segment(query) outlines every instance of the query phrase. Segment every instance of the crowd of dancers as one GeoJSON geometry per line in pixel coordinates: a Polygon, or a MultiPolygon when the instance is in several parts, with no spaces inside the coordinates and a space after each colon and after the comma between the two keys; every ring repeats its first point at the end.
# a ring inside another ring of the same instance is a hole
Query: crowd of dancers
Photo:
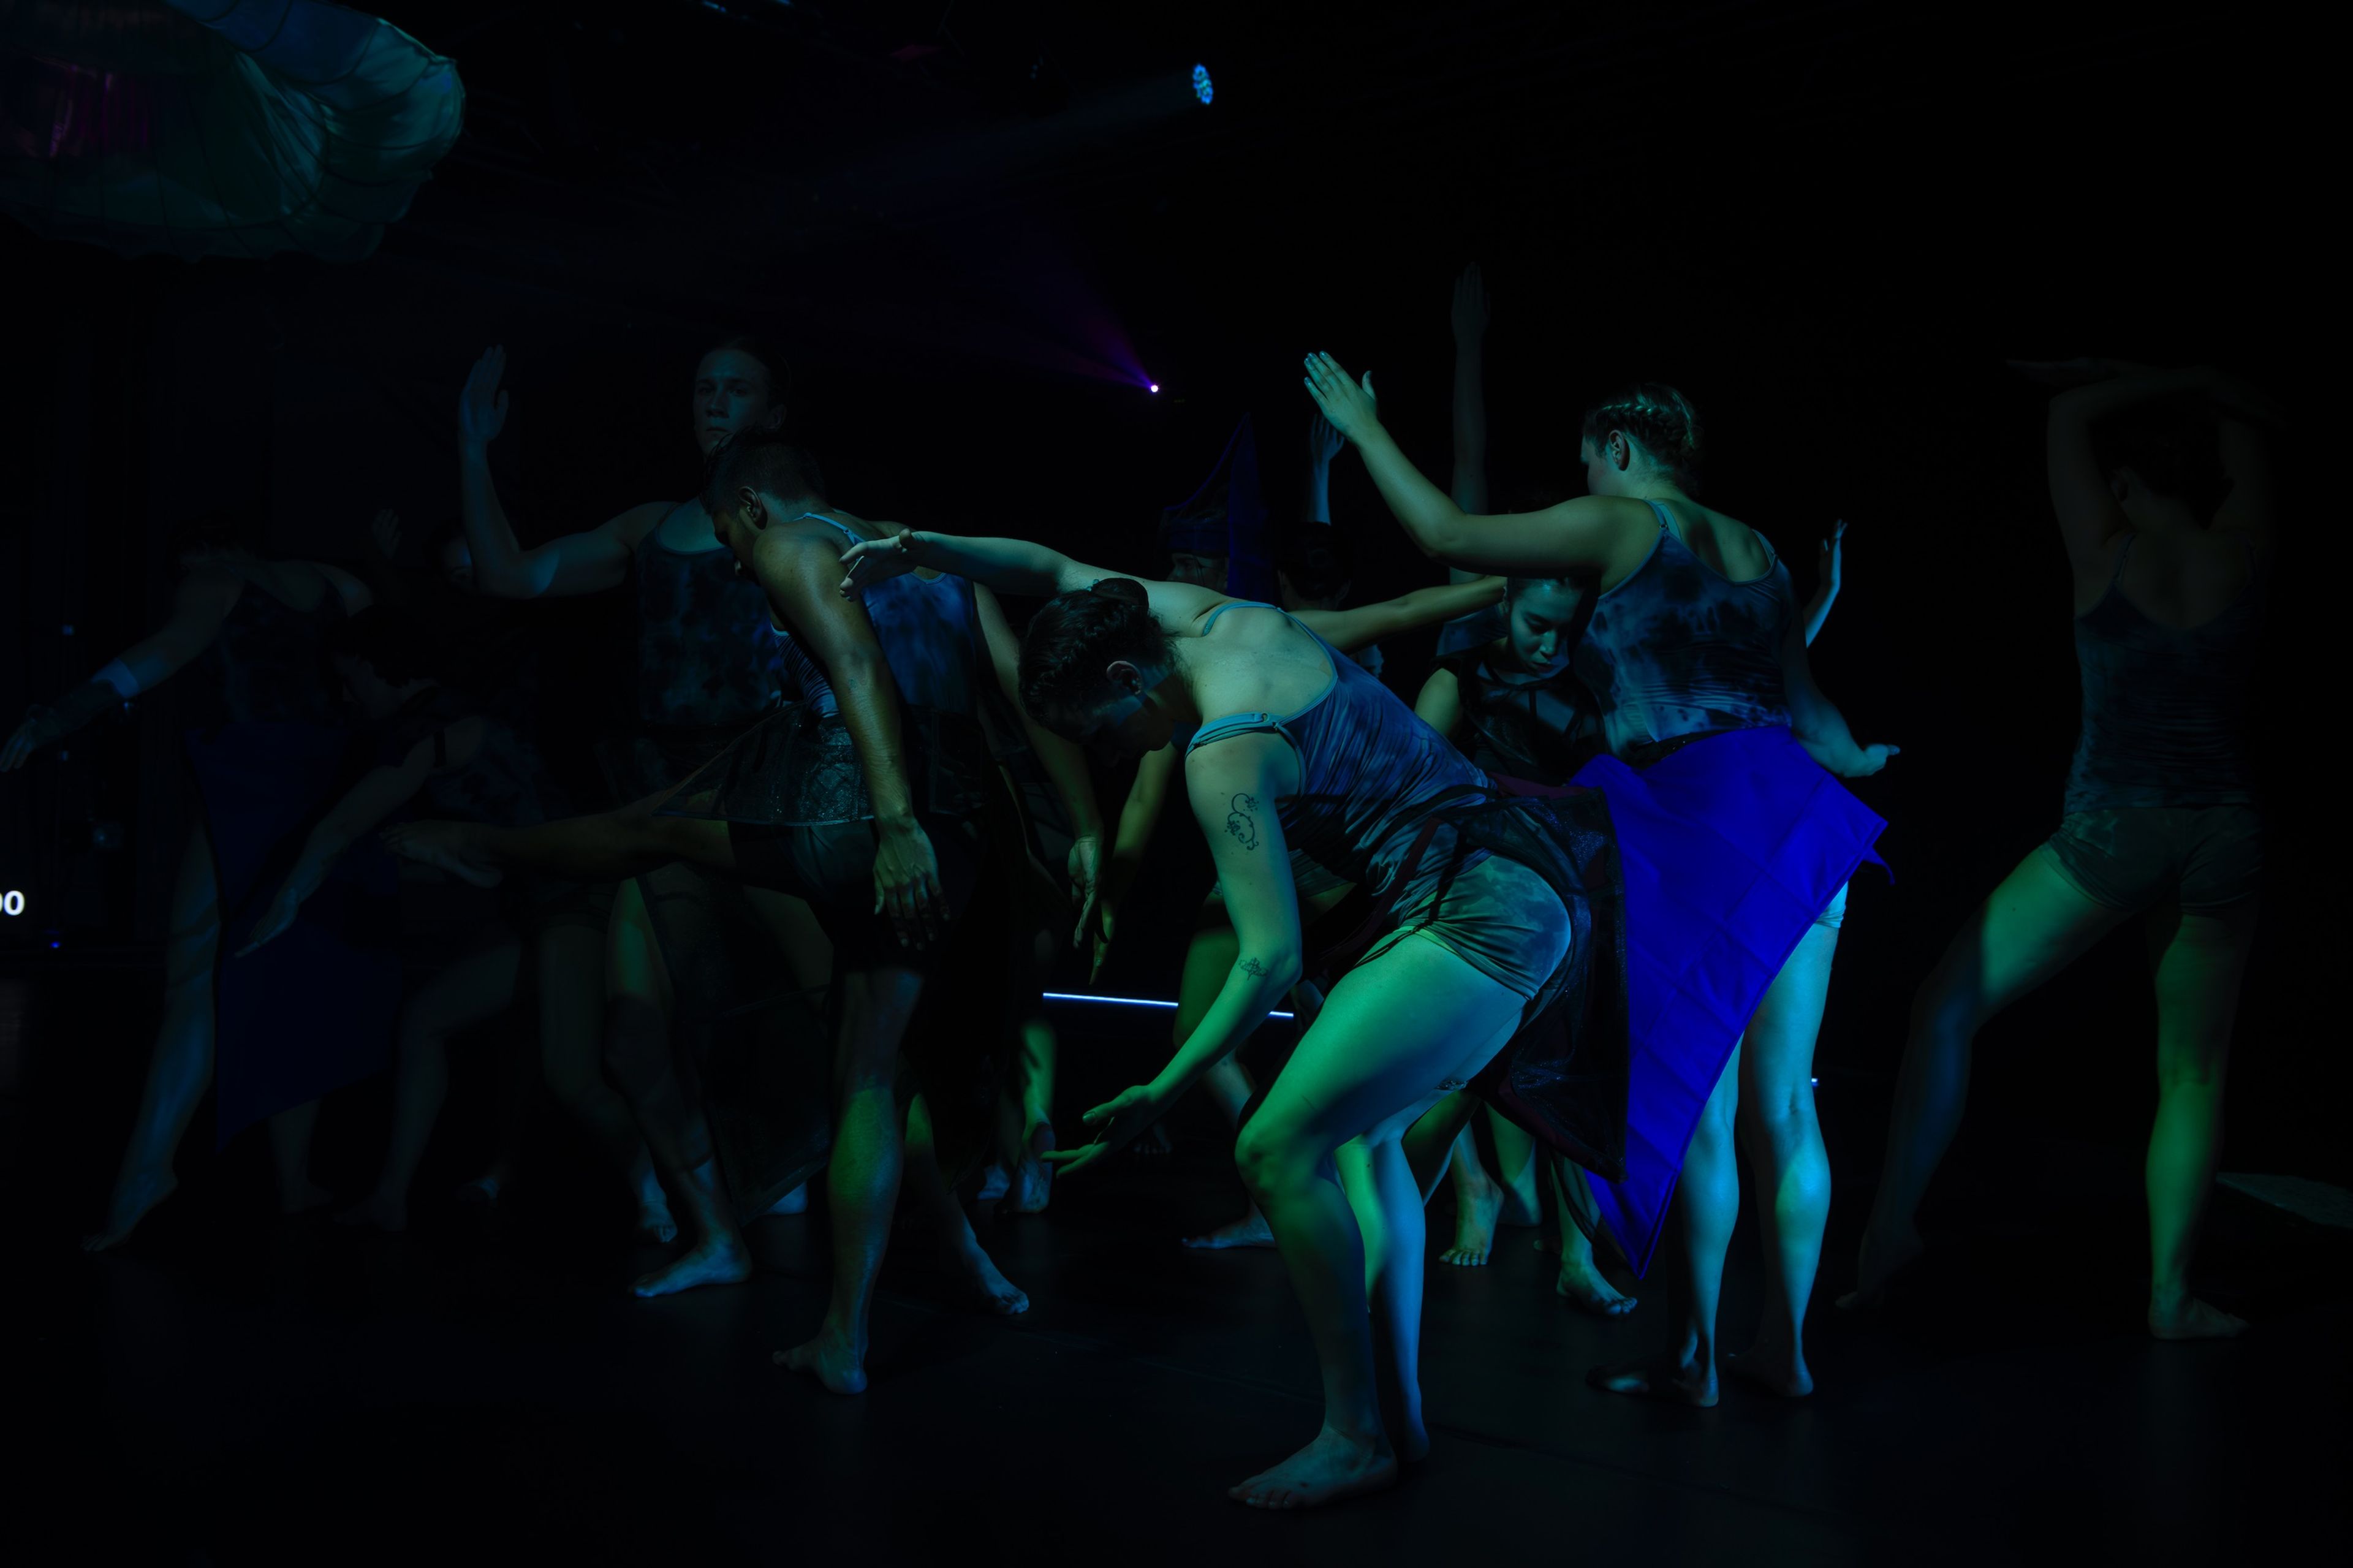
{"type": "MultiPolygon", "coordinates": [[[[1560,1295],[1609,1317],[1638,1310],[1616,1282],[1674,1258],[1653,1355],[1592,1373],[1599,1388],[1712,1406],[1722,1373],[1782,1396],[1812,1390],[1803,1343],[1831,1196],[1810,1070],[1848,893],[1883,826],[1840,781],[1878,773],[1897,748],[1860,742],[1807,659],[1839,589],[1839,531],[1824,540],[1811,601],[1759,533],[1696,499],[1708,453],[1697,413],[1672,387],[1639,384],[1593,405],[1575,432],[1586,493],[1488,499],[1481,355],[1488,307],[1475,270],[1456,289],[1453,474],[1444,489],[1419,472],[1384,426],[1371,379],[1310,354],[1308,515],[1260,528],[1240,436],[1213,487],[1167,517],[1163,581],[1075,561],[1039,543],[871,522],[832,501],[789,419],[785,362],[742,337],[702,354],[691,390],[702,488],[524,549],[506,519],[488,456],[507,418],[503,350],[484,353],[458,400],[459,521],[423,580],[392,568],[399,522],[380,518],[372,571],[268,553],[238,517],[200,518],[174,543],[180,584],[166,624],[17,727],[0,771],[187,670],[214,710],[185,738],[197,810],[173,896],[163,1023],[96,1251],[120,1244],[174,1188],[174,1159],[211,1086],[221,1139],[266,1122],[287,1213],[331,1203],[309,1172],[319,1100],[389,1066],[396,1088],[380,1177],[343,1219],[398,1231],[450,1085],[451,1044],[502,1016],[501,1148],[466,1195],[494,1204],[512,1177],[518,1112],[543,1085],[670,1255],[634,1287],[648,1297],[747,1279],[746,1221],[807,1207],[814,1182],[831,1217],[831,1292],[821,1323],[776,1359],[845,1394],[865,1388],[870,1304],[900,1204],[924,1210],[957,1276],[990,1310],[1025,1310],[970,1223],[975,1190],[1018,1212],[1139,1141],[1197,1084],[1230,1122],[1248,1212],[1187,1245],[1279,1249],[1312,1331],[1326,1405],[1314,1439],[1231,1493],[1258,1507],[1306,1507],[1387,1485],[1428,1448],[1417,1369],[1428,1200],[1451,1181],[1459,1218],[1443,1262],[1485,1263],[1500,1223],[1555,1220],[1560,1295]],[[1055,1102],[1055,1040],[1041,995],[1061,947],[1115,945],[1155,825],[1182,797],[1218,872],[1185,952],[1171,1057],[1158,1074],[1077,1117],[1055,1102]],[[557,777],[535,742],[528,616],[494,601],[634,594],[635,723],[603,739],[600,778],[557,777]],[[1352,447],[1397,523],[1451,581],[1351,607],[1347,543],[1324,506],[1329,465],[1352,447]],[[1744,1151],[1769,1289],[1746,1350],[1719,1353],[1718,1290],[1742,1189],[1744,1151]],[[1409,704],[1377,645],[1434,625],[1440,657],[1409,704]],[[1254,1076],[1238,1052],[1287,998],[1297,1043],[1254,1076]],[[1095,784],[1132,764],[1127,796],[1106,815],[1095,784]],[[1018,634],[997,595],[1043,601],[1018,634]]],[[[2059,828],[1989,892],[1918,989],[1880,1185],[1846,1306],[1875,1307],[1922,1247],[1913,1217],[1959,1121],[1978,1029],[2123,921],[2146,916],[2155,961],[2160,1097],[2147,1156],[2153,1334],[2211,1338],[2245,1326],[2191,1293],[2189,1268],[2218,1152],[2226,1047],[2256,906],[2261,826],[2240,728],[2271,542],[2262,397],[2222,373],[2085,362],[2020,367],[2050,383],[2049,489],[2073,571],[2084,712],[2059,828]]]]}

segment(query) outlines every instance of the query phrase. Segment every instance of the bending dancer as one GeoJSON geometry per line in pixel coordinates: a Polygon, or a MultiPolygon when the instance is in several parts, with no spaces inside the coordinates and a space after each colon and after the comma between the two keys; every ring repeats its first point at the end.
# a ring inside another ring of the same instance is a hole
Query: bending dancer
{"type": "MultiPolygon", "coordinates": [[[[691,865],[659,865],[621,883],[606,902],[601,1042],[550,1041],[549,1082],[614,1152],[639,1129],[662,1181],[640,1183],[641,1223],[649,1222],[666,1184],[686,1230],[684,1251],[636,1283],[644,1297],[748,1278],[751,1267],[738,1217],[805,1206],[805,1194],[784,1183],[774,1160],[748,1154],[726,1173],[697,1088],[703,1021],[776,988],[811,990],[826,984],[829,963],[822,933],[804,903],[771,890],[717,882],[691,865]],[[592,1100],[602,1098],[636,1113],[617,1130],[592,1100]],[[694,1030],[678,1026],[681,1002],[692,1005],[694,1030]]],[[[773,635],[765,596],[740,574],[700,498],[634,506],[594,529],[521,549],[496,492],[488,455],[508,416],[504,349],[493,346],[473,367],[459,401],[461,520],[476,591],[491,597],[530,599],[603,593],[633,583],[636,595],[637,729],[602,748],[614,800],[630,802],[674,786],[778,702],[793,651],[773,635]]],[[[732,338],[703,353],[696,367],[690,405],[696,444],[704,458],[737,431],[780,428],[786,413],[783,360],[745,338],[732,338]]],[[[768,1137],[747,1140],[760,1155],[790,1140],[764,1128],[768,1137]]]]}
{"type": "Polygon", "coordinates": [[[1828,1211],[1829,1173],[1810,1089],[1810,1066],[1849,879],[1883,826],[1823,771],[1851,777],[1876,773],[1896,748],[1860,745],[1811,678],[1790,577],[1764,540],[1740,522],[1691,500],[1700,444],[1696,416],[1672,387],[1638,385],[1587,413],[1580,447],[1590,494],[1537,513],[1468,516],[1415,470],[1378,422],[1372,391],[1320,353],[1306,361],[1306,385],[1326,415],[1355,442],[1383,496],[1421,549],[1451,565],[1574,577],[1595,596],[1574,666],[1599,700],[1609,752],[1577,774],[1607,795],[1625,857],[1633,1058],[1627,1181],[1595,1184],[1599,1205],[1639,1273],[1647,1267],[1678,1172],[1691,1291],[1679,1345],[1651,1363],[1594,1374],[1599,1387],[1710,1405],[1716,1402],[1716,1310],[1723,1263],[1738,1205],[1734,1115],[1750,1156],[1771,1281],[1758,1340],[1733,1366],[1763,1387],[1796,1395],[1811,1390],[1800,1338],[1828,1211]]]}
{"type": "Polygon", "coordinates": [[[1135,754],[1183,743],[1187,788],[1219,869],[1236,952],[1215,1002],[1159,1077],[1086,1113],[1096,1141],[1051,1157],[1071,1173],[1128,1144],[1249,1035],[1304,970],[1294,863],[1313,863],[1376,894],[1389,915],[1362,958],[1342,978],[1239,1134],[1236,1161],[1288,1267],[1315,1340],[1326,1401],[1322,1431],[1294,1456],[1231,1489],[1234,1499],[1267,1509],[1310,1506],[1386,1486],[1428,1448],[1417,1371],[1422,1268],[1422,1203],[1398,1139],[1422,1110],[1487,1067],[1520,1028],[1524,1014],[1588,955],[1571,947],[1572,924],[1594,930],[1577,876],[1547,873],[1475,846],[1449,806],[1490,795],[1482,775],[1372,677],[1290,615],[1183,584],[1136,584],[1021,542],[905,532],[849,552],[849,586],[923,567],[958,573],[1008,592],[1056,595],[1032,622],[1022,651],[1022,700],[1030,715],[1059,732],[1135,754]],[[1394,1428],[1384,1422],[1376,1392],[1376,1321],[1403,1407],[1394,1428]],[[1335,1156],[1345,1156],[1362,1177],[1344,1194],[1335,1156]]]}
{"type": "MultiPolygon", "coordinates": [[[[1474,613],[1495,602],[1503,591],[1502,578],[1474,577],[1461,584],[1417,590],[1395,599],[1346,610],[1308,605],[1286,606],[1300,623],[1360,665],[1383,639],[1474,613]]],[[[1201,906],[1182,966],[1171,1046],[1180,1049],[1218,1000],[1238,954],[1237,935],[1220,887],[1213,887],[1201,906]]],[[[1099,942],[1107,947],[1113,927],[1117,903],[1130,885],[1174,783],[1179,755],[1174,748],[1161,748],[1140,758],[1134,784],[1122,816],[1099,914],[1099,942]]],[[[1303,931],[1318,931],[1327,920],[1346,924],[1354,884],[1317,863],[1304,860],[1292,868],[1299,925],[1303,931]]],[[[1203,1088],[1227,1123],[1238,1127],[1258,1087],[1240,1060],[1237,1046],[1203,1074],[1203,1088]]],[[[1188,1248],[1202,1250],[1272,1247],[1275,1240],[1254,1202],[1240,1218],[1182,1242],[1188,1248]]],[[[1291,991],[1295,1031],[1304,1034],[1321,1004],[1322,992],[1304,976],[1291,991]]],[[[1285,572],[1286,591],[1295,590],[1296,581],[1285,572]]],[[[1326,932],[1336,941],[1345,931],[1326,932]]]]}
{"type": "MultiPolygon", "coordinates": [[[[730,439],[714,458],[702,501],[723,542],[824,670],[839,705],[829,717],[796,705],[754,726],[685,784],[608,814],[516,830],[453,823],[412,824],[392,833],[396,849],[480,881],[508,866],[581,878],[624,878],[674,860],[808,900],[832,940],[840,1015],[833,1066],[835,1109],[827,1182],[835,1261],[829,1307],[816,1336],[777,1356],[839,1394],[863,1391],[871,1302],[901,1184],[904,1134],[894,1079],[906,1026],[984,867],[980,817],[994,770],[977,719],[986,673],[982,643],[1011,640],[994,599],[958,578],[906,579],[848,602],[836,592],[844,551],[870,535],[818,495],[812,464],[772,430],[751,428],[730,439]]],[[[921,1199],[940,1221],[951,1259],[1001,1311],[1019,1311],[1028,1300],[993,1268],[935,1164],[903,1161],[921,1199]]],[[[1076,820],[1083,820],[1084,760],[1073,748],[1032,726],[1030,740],[1076,820]]],[[[1095,868],[1078,867],[1091,900],[1095,868]]]]}
{"type": "MultiPolygon", "coordinates": [[[[146,1080],[103,1226],[83,1240],[91,1252],[116,1246],[177,1186],[173,1158],[214,1075],[221,1015],[216,1000],[222,928],[251,921],[258,876],[273,849],[303,830],[334,789],[349,742],[324,644],[332,629],[368,604],[368,589],[347,571],[320,562],[263,557],[243,542],[240,521],[217,512],[197,520],[174,544],[184,574],[167,622],[49,707],[33,709],[0,750],[0,773],[23,767],[36,750],[74,732],[112,707],[154,689],[194,662],[213,689],[216,722],[185,737],[198,780],[188,837],[178,864],[164,962],[164,1006],[146,1080]]],[[[223,1132],[268,1116],[282,1211],[290,1214],[320,1206],[330,1196],[309,1179],[309,1150],[318,1093],[367,1071],[367,1029],[311,1017],[291,1051],[273,1051],[250,1030],[228,1041],[237,1091],[223,1093],[223,1132]],[[298,1056],[290,1077],[271,1057],[298,1056]]],[[[397,966],[363,963],[338,942],[305,949],[297,962],[350,989],[397,983],[397,966]]],[[[274,966],[255,964],[236,978],[248,989],[292,978],[274,966]]]]}
{"type": "Polygon", "coordinates": [[[2233,1016],[2257,910],[2263,833],[2242,727],[2272,544],[2273,495],[2264,444],[2245,413],[2253,395],[2213,371],[2157,372],[2089,365],[2027,367],[2047,376],[2105,378],[2060,391],[2049,405],[2049,488],[2072,569],[2083,716],[2058,831],[2019,863],[1955,936],[1914,1002],[1883,1174],[1860,1254],[1857,1289],[1841,1305],[1881,1305],[1892,1277],[1922,1251],[1915,1214],[1961,1118],[1975,1036],[1989,1019],[2063,969],[2119,923],[2146,914],[2158,1015],[2158,1105],[2145,1166],[2153,1261],[2147,1324],[2161,1340],[2234,1336],[2246,1323],[2189,1293],[2189,1270],[2221,1140],[2224,1078],[2233,1016]],[[2218,468],[2213,416],[2155,420],[2183,395],[2221,405],[2218,468]]]}

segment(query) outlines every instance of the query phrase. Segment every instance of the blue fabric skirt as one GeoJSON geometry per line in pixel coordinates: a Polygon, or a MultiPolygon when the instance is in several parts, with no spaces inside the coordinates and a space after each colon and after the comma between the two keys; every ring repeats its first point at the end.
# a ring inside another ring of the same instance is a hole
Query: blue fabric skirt
{"type": "Polygon", "coordinates": [[[1702,1111],[1763,995],[1818,916],[1860,865],[1879,860],[1872,846],[1886,825],[1808,754],[1785,726],[1721,732],[1690,743],[1639,772],[1611,756],[1595,758],[1572,781],[1602,791],[1615,827],[1623,878],[1630,1062],[1627,1114],[1626,1176],[1614,1183],[1585,1171],[1604,1220],[1638,1274],[1645,1272],[1658,1241],[1683,1157],[1702,1111]]]}

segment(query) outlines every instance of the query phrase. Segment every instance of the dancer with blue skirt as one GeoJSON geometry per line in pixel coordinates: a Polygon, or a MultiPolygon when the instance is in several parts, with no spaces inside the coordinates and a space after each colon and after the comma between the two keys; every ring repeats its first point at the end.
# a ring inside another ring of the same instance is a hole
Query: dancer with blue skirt
{"type": "Polygon", "coordinates": [[[1326,354],[1307,358],[1305,385],[1329,420],[1356,444],[1381,493],[1419,548],[1451,565],[1523,575],[1559,574],[1585,583],[1596,597],[1574,664],[1599,703],[1608,751],[1575,776],[1607,795],[1625,876],[1631,1066],[1624,1179],[1593,1183],[1602,1217],[1638,1271],[1647,1271],[1680,1177],[1690,1293],[1679,1346],[1651,1363],[1594,1373],[1603,1388],[1711,1405],[1717,1400],[1715,1321],[1723,1264],[1739,1203],[1733,1148],[1736,1109],[1750,1152],[1771,1281],[1757,1344],[1732,1366],[1764,1387],[1793,1395],[1811,1391],[1800,1336],[1827,1219],[1830,1177],[1810,1086],[1811,1061],[1849,879],[1884,825],[1836,781],[1877,773],[1896,748],[1859,744],[1810,674],[1803,620],[1786,568],[1753,530],[1694,500],[1699,422],[1680,393],[1659,384],[1633,386],[1587,414],[1580,444],[1589,494],[1537,513],[1469,516],[1415,469],[1380,424],[1370,377],[1356,382],[1326,354]]]}

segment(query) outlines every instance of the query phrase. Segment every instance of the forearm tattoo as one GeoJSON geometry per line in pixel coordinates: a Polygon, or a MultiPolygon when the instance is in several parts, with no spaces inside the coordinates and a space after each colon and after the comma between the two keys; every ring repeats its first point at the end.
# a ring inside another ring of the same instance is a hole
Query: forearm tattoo
{"type": "Polygon", "coordinates": [[[1260,836],[1254,815],[1259,808],[1259,802],[1252,796],[1246,794],[1236,794],[1231,798],[1226,829],[1246,850],[1253,850],[1260,845],[1260,836]]]}
{"type": "Polygon", "coordinates": [[[1255,978],[1263,978],[1266,972],[1263,964],[1253,957],[1244,957],[1239,961],[1238,967],[1244,973],[1255,978]]]}

